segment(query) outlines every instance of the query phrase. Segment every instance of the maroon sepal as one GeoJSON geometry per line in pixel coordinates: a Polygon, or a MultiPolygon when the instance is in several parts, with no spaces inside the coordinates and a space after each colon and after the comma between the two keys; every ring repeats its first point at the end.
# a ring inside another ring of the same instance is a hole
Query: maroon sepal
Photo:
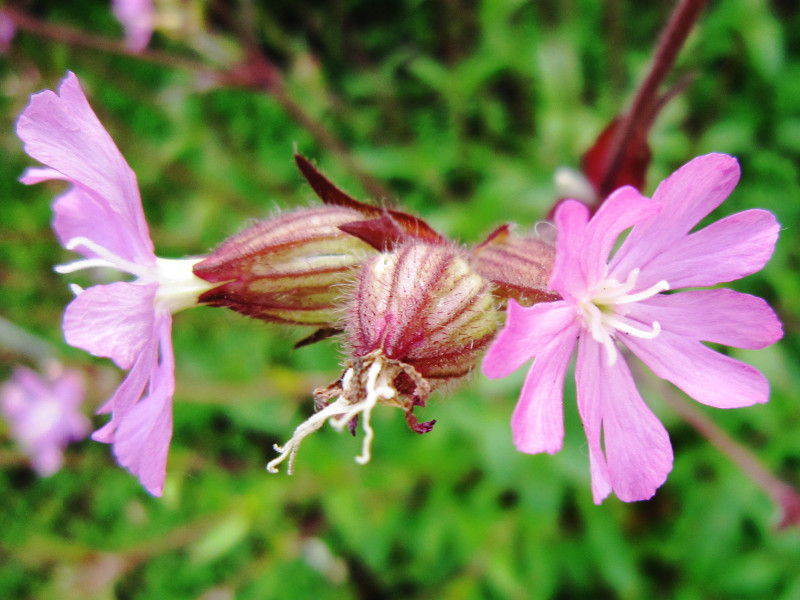
{"type": "Polygon", "coordinates": [[[473,252],[478,252],[485,247],[493,243],[503,241],[511,232],[511,224],[502,224],[490,233],[488,235],[485,240],[473,248],[473,252]]]}
{"type": "Polygon", "coordinates": [[[339,334],[343,332],[343,329],[331,327],[323,327],[318,329],[308,336],[295,343],[293,347],[294,350],[310,345],[339,334]]]}
{"type": "Polygon", "coordinates": [[[394,250],[396,246],[409,238],[408,234],[387,213],[378,218],[365,221],[356,221],[339,226],[339,229],[362,240],[380,252],[389,252],[394,250]]]}
{"type": "Polygon", "coordinates": [[[328,179],[307,159],[295,152],[295,161],[301,173],[321,200],[328,205],[334,205],[356,210],[366,217],[371,218],[372,226],[367,228],[374,231],[368,232],[360,228],[360,223],[351,231],[343,226],[339,228],[358,237],[379,250],[390,250],[399,240],[411,238],[433,244],[444,244],[447,240],[421,219],[404,212],[382,207],[373,206],[355,199],[340,189],[328,179]]]}
{"type": "Polygon", "coordinates": [[[640,191],[644,188],[647,169],[650,163],[652,154],[647,141],[647,134],[650,123],[642,124],[646,126],[635,127],[619,160],[619,164],[614,173],[609,173],[614,156],[616,136],[619,135],[622,119],[617,116],[600,134],[594,144],[582,157],[582,171],[597,193],[597,197],[602,200],[619,187],[630,185],[640,191]]]}

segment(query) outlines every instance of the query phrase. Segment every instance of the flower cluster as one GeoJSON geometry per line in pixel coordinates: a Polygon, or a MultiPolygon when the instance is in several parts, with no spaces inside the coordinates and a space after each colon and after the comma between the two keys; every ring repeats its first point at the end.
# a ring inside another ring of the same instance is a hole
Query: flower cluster
{"type": "Polygon", "coordinates": [[[529,233],[504,224],[473,249],[451,243],[418,218],[403,212],[360,202],[336,187],[302,156],[295,157],[299,169],[323,204],[278,215],[232,236],[207,256],[174,260],[156,258],[145,221],[135,176],[93,113],[75,77],[69,73],[57,94],[47,91],[33,96],[16,127],[29,155],[48,166],[26,171],[23,183],[60,179],[71,185],[54,203],[54,229],[62,244],[84,258],[57,268],[61,273],[106,266],[131,275],[132,280],[80,289],[65,311],[64,330],[67,343],[108,359],[130,372],[100,412],[111,412],[111,420],[92,436],[113,445],[115,457],[154,495],[162,494],[172,427],[174,359],[171,341],[172,313],[197,304],[225,307],[262,321],[317,328],[301,345],[340,333],[349,352],[341,378],[314,392],[317,412],[298,427],[267,467],[273,473],[284,460],[290,473],[302,440],[325,424],[364,432],[359,463],[371,460],[372,412],[379,404],[400,408],[413,432],[429,433],[435,421],[420,422],[415,414],[435,389],[468,376],[488,347],[482,370],[488,377],[504,377],[534,358],[512,420],[514,442],[522,452],[557,452],[563,441],[562,387],[575,350],[578,407],[587,437],[594,498],[599,504],[612,490],[625,501],[649,499],[671,471],[673,456],[667,432],[640,397],[624,357],[629,350],[659,375],[702,403],[725,408],[767,401],[768,384],[759,371],[705,346],[704,342],[759,349],[780,339],[782,325],[764,300],[725,289],[674,291],[729,282],[759,270],[771,256],[779,227],[772,213],[751,209],[691,233],[692,229],[727,197],[739,179],[738,163],[727,155],[710,155],[694,159],[661,184],[651,200],[628,186],[614,192],[591,218],[587,206],[573,199],[559,204],[552,224],[543,223],[529,233]]]}

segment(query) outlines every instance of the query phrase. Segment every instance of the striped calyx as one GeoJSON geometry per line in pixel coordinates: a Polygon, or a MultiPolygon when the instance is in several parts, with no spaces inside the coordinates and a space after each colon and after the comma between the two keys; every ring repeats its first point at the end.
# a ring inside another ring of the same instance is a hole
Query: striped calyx
{"type": "Polygon", "coordinates": [[[369,258],[362,267],[351,295],[345,330],[351,354],[342,377],[328,387],[316,389],[314,394],[318,411],[296,429],[291,439],[284,445],[274,447],[281,454],[267,465],[269,472],[277,472],[278,465],[287,459],[287,472],[292,472],[301,441],[328,421],[339,430],[348,427],[354,435],[359,421],[363,429],[362,452],[355,460],[362,465],[369,461],[374,434],[371,424],[371,412],[379,404],[397,407],[404,411],[409,428],[418,433],[430,432],[435,421],[419,423],[413,412],[416,407],[423,407],[433,388],[467,375],[484,349],[492,339],[498,325],[498,317],[488,283],[470,267],[466,252],[446,244],[412,240],[398,243],[392,250],[369,258]]]}
{"type": "Polygon", "coordinates": [[[354,209],[338,206],[321,206],[286,213],[259,223],[228,239],[210,256],[194,266],[194,273],[200,278],[219,285],[201,295],[198,302],[214,306],[228,307],[242,314],[267,321],[324,326],[336,324],[342,315],[342,284],[352,280],[364,258],[376,252],[370,245],[339,229],[340,225],[363,219],[363,215],[354,209]]]}
{"type": "Polygon", "coordinates": [[[492,338],[498,325],[498,320],[488,283],[470,266],[466,252],[450,245],[410,242],[401,245],[391,252],[379,254],[365,263],[359,275],[351,302],[345,331],[353,357],[361,357],[379,349],[389,359],[397,360],[411,366],[434,387],[467,374],[492,338]]]}
{"type": "Polygon", "coordinates": [[[493,284],[493,292],[495,296],[505,302],[511,297],[523,306],[530,306],[536,303],[558,300],[559,296],[547,288],[553,269],[555,257],[555,241],[549,239],[547,234],[532,233],[527,235],[514,234],[510,225],[503,225],[491,233],[484,242],[472,249],[470,255],[470,262],[475,271],[493,284]]]}

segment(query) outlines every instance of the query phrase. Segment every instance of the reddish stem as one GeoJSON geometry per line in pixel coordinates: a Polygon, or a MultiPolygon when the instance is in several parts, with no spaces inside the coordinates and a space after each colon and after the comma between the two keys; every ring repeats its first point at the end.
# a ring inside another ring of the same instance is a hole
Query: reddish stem
{"type": "Polygon", "coordinates": [[[7,5],[3,10],[19,29],[41,37],[75,46],[94,49],[168,67],[184,69],[193,72],[206,74],[208,79],[224,85],[265,92],[273,97],[293,120],[309,132],[321,146],[344,162],[347,167],[354,172],[367,192],[377,199],[386,199],[391,196],[386,188],[362,169],[344,144],[319,121],[305,112],[302,107],[289,96],[282,82],[282,73],[261,52],[253,53],[254,44],[247,44],[248,54],[245,62],[232,68],[220,69],[210,67],[199,61],[178,57],[168,53],[147,49],[140,52],[132,52],[123,42],[91,34],[70,27],[49,24],[7,5]]]}
{"type": "Polygon", "coordinates": [[[636,127],[649,127],[649,122],[654,119],[660,105],[658,94],[659,86],[672,68],[678,54],[706,3],[707,0],[681,0],[673,12],[659,39],[650,70],[638,90],[629,111],[624,116],[618,131],[612,142],[609,162],[600,189],[600,197],[605,198],[619,171],[628,145],[632,138],[636,127]]]}
{"type": "Polygon", "coordinates": [[[665,387],[660,395],[672,409],[706,438],[735,464],[780,507],[782,513],[778,528],[783,529],[800,523],[800,493],[793,487],[770,472],[750,450],[735,440],[711,420],[697,407],[672,390],[665,387]]]}

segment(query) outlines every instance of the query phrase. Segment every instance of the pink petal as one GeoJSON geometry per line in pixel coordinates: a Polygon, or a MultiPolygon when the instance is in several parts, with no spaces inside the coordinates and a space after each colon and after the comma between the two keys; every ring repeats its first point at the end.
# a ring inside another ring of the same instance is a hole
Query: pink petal
{"type": "Polygon", "coordinates": [[[123,282],[94,286],[80,293],[67,307],[64,314],[63,329],[67,343],[97,356],[111,358],[121,369],[130,369],[152,334],[153,328],[155,296],[158,284],[141,285],[123,282]]]}
{"type": "Polygon", "coordinates": [[[153,375],[149,395],[138,403],[124,418],[114,436],[114,453],[119,464],[138,477],[148,492],[155,496],[161,496],[163,492],[168,453],[173,430],[172,411],[172,399],[174,392],[174,356],[171,339],[171,318],[166,314],[158,323],[160,343],[160,361],[153,375]]]}
{"type": "Polygon", "coordinates": [[[155,9],[152,0],[112,0],[112,10],[115,17],[124,27],[127,47],[134,52],[142,52],[149,43],[155,25],[155,9]]]}
{"type": "Polygon", "coordinates": [[[148,384],[152,387],[152,378],[158,367],[158,339],[154,334],[137,357],[131,369],[114,394],[97,412],[101,414],[111,412],[112,416],[110,421],[91,436],[93,440],[105,443],[110,443],[114,441],[114,432],[126,416],[141,399],[148,384]]]}
{"type": "MultiPolygon", "coordinates": [[[[49,90],[34,94],[17,122],[17,133],[24,143],[25,151],[32,157],[62,174],[63,178],[82,188],[85,196],[93,198],[94,203],[83,202],[85,208],[103,206],[103,210],[86,216],[87,221],[93,221],[97,230],[112,228],[126,232],[127,248],[123,258],[142,264],[150,264],[154,261],[153,247],[143,213],[136,177],[90,107],[75,75],[70,72],[62,81],[58,95],[49,90]]],[[[42,176],[40,171],[31,177],[42,176]]]]}
{"type": "Polygon", "coordinates": [[[718,408],[736,408],[768,401],[769,385],[765,377],[753,367],[712,350],[694,339],[684,337],[671,331],[661,331],[658,337],[649,340],[625,335],[622,340],[656,375],[671,382],[697,401],[718,408]]]}
{"type": "Polygon", "coordinates": [[[63,464],[63,448],[57,445],[48,445],[35,450],[30,458],[32,468],[36,471],[37,475],[41,477],[48,477],[54,474],[60,470],[63,464]]]}
{"type": "Polygon", "coordinates": [[[658,215],[634,227],[612,260],[610,272],[627,273],[634,268],[644,268],[654,257],[668,250],[679,241],[702,219],[723,202],[735,187],[739,179],[740,171],[736,158],[721,154],[711,154],[698,157],[683,166],[661,183],[652,198],[665,206],[658,215]]]}
{"type": "Polygon", "coordinates": [[[538,354],[527,376],[511,421],[514,443],[519,451],[533,454],[543,452],[554,454],[562,448],[564,433],[563,390],[566,371],[578,337],[555,338],[538,354]]]}
{"type": "Polygon", "coordinates": [[[53,381],[53,393],[59,399],[62,406],[72,409],[77,409],[82,403],[85,397],[85,385],[83,376],[80,372],[70,369],[66,369],[53,381]]]}
{"type": "Polygon", "coordinates": [[[567,336],[567,331],[576,321],[575,309],[562,301],[537,304],[531,307],[522,307],[512,298],[508,305],[506,323],[491,345],[482,363],[483,372],[488,377],[494,379],[505,377],[516,370],[546,347],[554,338],[567,336]]]}
{"type": "Polygon", "coordinates": [[[600,449],[601,435],[605,448],[605,473],[600,464],[593,471],[593,487],[595,503],[601,503],[609,483],[620,500],[628,502],[650,499],[665,481],[672,468],[673,454],[668,434],[662,424],[646,405],[639,394],[626,363],[621,357],[613,366],[608,366],[605,350],[586,333],[580,338],[576,370],[576,377],[579,408],[593,458],[599,463],[602,453],[600,449]],[[594,481],[596,473],[602,478],[598,483],[594,481]]]}
{"type": "Polygon", "coordinates": [[[175,391],[175,361],[171,337],[172,320],[167,313],[160,317],[157,325],[160,348],[160,358],[151,374],[150,390],[147,396],[139,402],[123,417],[114,435],[114,454],[119,464],[138,477],[145,489],[156,497],[163,493],[167,467],[167,457],[172,436],[172,397],[175,391]]]}
{"type": "Polygon", "coordinates": [[[583,333],[579,341],[575,375],[578,390],[588,390],[589,394],[578,391],[577,398],[578,409],[587,439],[590,462],[591,483],[594,503],[599,504],[609,495],[612,490],[611,480],[602,445],[602,404],[597,396],[600,383],[605,374],[600,364],[594,360],[594,356],[599,350],[599,345],[587,334],[583,333]]]}
{"type": "Polygon", "coordinates": [[[672,289],[691,287],[710,286],[739,279],[762,269],[772,255],[780,228],[773,214],[767,211],[755,209],[734,214],[684,238],[655,258],[643,269],[637,282],[643,289],[660,280],[668,281],[672,289]]]}
{"type": "MultiPolygon", "coordinates": [[[[127,223],[120,219],[111,206],[101,198],[81,187],[73,186],[57,198],[53,205],[53,229],[63,247],[74,238],[83,237],[91,240],[117,256],[145,265],[155,264],[155,256],[151,254],[145,256],[132,254],[131,250],[137,244],[135,231],[130,230],[127,223]]],[[[99,257],[93,250],[84,246],[77,246],[74,251],[88,258],[99,257]]],[[[34,179],[29,177],[22,180],[29,181],[34,179]]]]}
{"type": "Polygon", "coordinates": [[[583,264],[588,285],[592,286],[604,276],[610,252],[620,235],[634,225],[658,213],[661,209],[661,205],[643,196],[633,187],[625,186],[612,193],[604,202],[589,222],[583,247],[583,264]]]}
{"type": "Polygon", "coordinates": [[[583,249],[586,228],[589,221],[589,212],[587,207],[578,201],[567,200],[559,204],[554,217],[557,232],[556,251],[553,273],[550,280],[549,287],[562,295],[566,301],[582,297],[587,289],[587,282],[583,267],[586,259],[583,249]]]}
{"type": "Polygon", "coordinates": [[[783,328],[775,313],[763,299],[727,289],[688,291],[672,294],[661,294],[632,305],[629,315],[649,327],[654,321],[658,321],[663,329],[685,338],[750,349],[760,349],[778,341],[783,335],[783,328]]]}

